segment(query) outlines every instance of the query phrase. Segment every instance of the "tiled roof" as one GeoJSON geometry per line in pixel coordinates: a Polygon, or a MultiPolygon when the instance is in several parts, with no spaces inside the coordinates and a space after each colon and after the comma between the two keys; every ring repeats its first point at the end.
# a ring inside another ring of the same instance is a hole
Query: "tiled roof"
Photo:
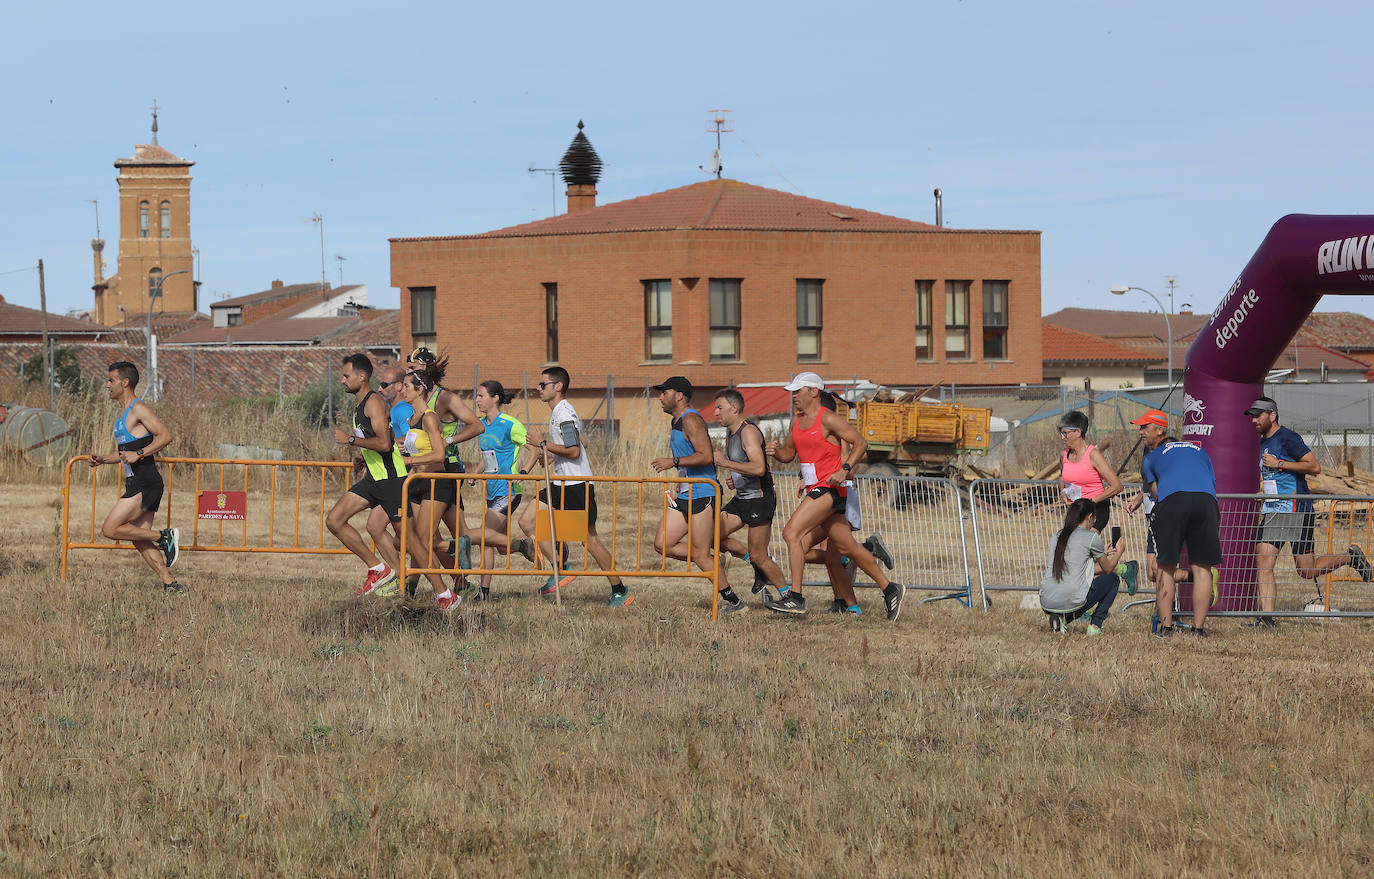
{"type": "Polygon", "coordinates": [[[1312,312],[1303,324],[1298,337],[1300,342],[1312,342],[1344,351],[1374,351],[1374,320],[1361,314],[1346,312],[1312,312]]]}
{"type": "Polygon", "coordinates": [[[1163,361],[1167,357],[1154,354],[1149,351],[1057,325],[1044,318],[1042,332],[1042,360],[1047,363],[1092,363],[1147,364],[1163,361]]]}
{"type": "MultiPolygon", "coordinates": [[[[303,347],[160,347],[158,353],[159,372],[165,397],[218,397],[222,396],[275,397],[281,386],[289,396],[298,394],[313,381],[326,380],[330,373],[338,381],[341,357],[358,349],[330,345],[303,347]]],[[[69,346],[75,351],[82,375],[103,381],[109,363],[128,359],[144,369],[146,350],[143,345],[82,344],[69,346]]],[[[0,369],[15,375],[19,364],[41,350],[41,344],[0,343],[0,369]]],[[[374,357],[373,362],[378,367],[394,362],[393,358],[374,357]]],[[[222,437],[227,441],[238,438],[222,437]]]]}
{"type": "MultiPolygon", "coordinates": [[[[791,395],[780,383],[776,385],[758,385],[740,386],[736,388],[744,399],[744,413],[749,417],[764,417],[788,414],[792,410],[791,395]]],[[[718,423],[713,406],[698,399],[700,414],[707,423],[718,423]]],[[[851,381],[826,382],[828,389],[841,394],[851,388],[851,381]]]]}
{"type": "Polygon", "coordinates": [[[312,318],[284,318],[275,315],[246,325],[230,327],[201,326],[165,339],[166,345],[199,344],[236,344],[260,345],[267,344],[315,344],[353,326],[359,319],[351,316],[312,318]]]}
{"type": "Polygon", "coordinates": [[[120,167],[128,165],[155,165],[192,166],[193,162],[177,156],[158,144],[137,144],[134,156],[118,159],[115,163],[115,167],[120,167]]]}
{"type": "Polygon", "coordinates": [[[399,347],[401,343],[400,320],[400,311],[396,309],[368,309],[361,312],[359,324],[332,337],[329,342],[332,347],[380,348],[399,347]]]}
{"type": "MultiPolygon", "coordinates": [[[[300,296],[307,293],[319,291],[328,288],[321,282],[287,285],[237,297],[216,301],[210,304],[212,308],[232,307],[266,303],[285,298],[300,296]]],[[[351,289],[353,285],[328,290],[330,297],[339,292],[351,289]]]]}
{"type": "MultiPolygon", "coordinates": [[[[1152,337],[1162,343],[1166,335],[1164,318],[1160,312],[1132,311],[1079,308],[1066,308],[1043,317],[1045,323],[1108,339],[1126,340],[1152,337]]],[[[1210,318],[1210,314],[1181,313],[1170,316],[1169,325],[1175,339],[1191,339],[1210,318]]]]}
{"type": "MultiPolygon", "coordinates": [[[[43,311],[12,304],[0,297],[0,335],[27,334],[41,335],[43,311]]],[[[81,334],[97,335],[110,332],[111,328],[105,326],[48,312],[47,320],[49,334],[59,333],[64,335],[81,334]]]]}
{"type": "Polygon", "coordinates": [[[442,236],[390,239],[394,241],[415,241],[451,238],[496,238],[552,236],[634,231],[690,230],[733,230],[926,233],[942,234],[951,230],[927,224],[769,189],[729,179],[714,179],[590,209],[475,235],[442,236]]]}
{"type": "Polygon", "coordinates": [[[1369,371],[1369,365],[1357,358],[1346,355],[1332,348],[1319,345],[1298,344],[1287,346],[1272,365],[1271,369],[1296,369],[1304,375],[1318,371],[1324,363],[1328,371],[1351,372],[1363,373],[1369,371]]]}

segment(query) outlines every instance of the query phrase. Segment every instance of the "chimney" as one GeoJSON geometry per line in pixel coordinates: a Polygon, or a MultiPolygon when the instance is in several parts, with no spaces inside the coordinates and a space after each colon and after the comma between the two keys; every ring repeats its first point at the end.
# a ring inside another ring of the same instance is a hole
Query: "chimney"
{"type": "Polygon", "coordinates": [[[567,210],[569,214],[590,210],[596,206],[596,184],[603,166],[599,157],[582,130],[585,124],[579,120],[577,133],[559,164],[561,174],[567,186],[567,210]]]}
{"type": "Polygon", "coordinates": [[[938,228],[943,226],[942,189],[936,188],[933,192],[935,203],[935,224],[938,228]]]}
{"type": "Polygon", "coordinates": [[[271,289],[275,290],[283,288],[284,284],[283,281],[278,279],[271,282],[271,289]]]}
{"type": "Polygon", "coordinates": [[[103,239],[95,238],[91,242],[93,252],[94,272],[94,280],[96,284],[100,284],[103,280],[103,250],[105,243],[103,239]]]}

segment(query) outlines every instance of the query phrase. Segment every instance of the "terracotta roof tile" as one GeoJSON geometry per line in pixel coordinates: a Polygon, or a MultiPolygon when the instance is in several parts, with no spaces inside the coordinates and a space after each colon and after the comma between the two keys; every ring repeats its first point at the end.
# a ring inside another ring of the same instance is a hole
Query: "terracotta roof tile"
{"type": "Polygon", "coordinates": [[[352,316],[312,318],[279,318],[275,315],[246,325],[230,327],[202,326],[165,339],[165,345],[216,344],[252,345],[273,344],[315,344],[355,325],[359,319],[352,316]]]}
{"type": "MultiPolygon", "coordinates": [[[[41,335],[43,311],[13,304],[0,297],[0,334],[8,335],[25,334],[41,335]]],[[[111,328],[88,321],[76,319],[48,312],[47,319],[49,333],[60,333],[64,335],[81,334],[97,335],[110,332],[111,328]]]]}
{"type": "Polygon", "coordinates": [[[944,234],[955,230],[809,198],[728,179],[715,179],[604,205],[592,209],[474,235],[395,238],[391,241],[555,236],[633,231],[691,230],[852,231],[944,234]]]}
{"type": "MultiPolygon", "coordinates": [[[[210,304],[212,308],[232,307],[264,303],[286,298],[294,297],[328,288],[321,282],[308,283],[287,285],[237,297],[216,301],[210,304]]],[[[328,290],[331,296],[338,292],[350,289],[353,285],[347,287],[341,287],[336,290],[328,290]]]]}
{"type": "Polygon", "coordinates": [[[1043,323],[1042,340],[1042,360],[1047,363],[1080,363],[1091,362],[1133,364],[1151,364],[1166,360],[1165,356],[1157,355],[1143,349],[1063,327],[1052,323],[1046,318],[1043,323]]]}
{"type": "MultiPolygon", "coordinates": [[[[1066,308],[1044,317],[1046,323],[1104,338],[1124,341],[1152,337],[1162,343],[1166,335],[1164,318],[1160,312],[1114,310],[1108,309],[1066,308]]],[[[1191,339],[1210,317],[1210,313],[1181,313],[1170,316],[1169,326],[1176,340],[1191,339]]]]}

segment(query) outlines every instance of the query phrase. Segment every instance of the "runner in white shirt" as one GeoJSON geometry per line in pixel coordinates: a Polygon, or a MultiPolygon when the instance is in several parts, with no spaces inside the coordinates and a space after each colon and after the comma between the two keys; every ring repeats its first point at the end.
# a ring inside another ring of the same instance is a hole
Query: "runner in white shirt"
{"type": "MultiPolygon", "coordinates": [[[[537,509],[544,504],[560,510],[586,510],[588,522],[586,544],[587,550],[603,570],[614,569],[613,558],[596,533],[597,510],[594,484],[584,481],[593,474],[586,455],[583,426],[573,407],[566,398],[570,380],[568,372],[561,367],[550,367],[542,372],[537,386],[540,399],[552,407],[548,435],[532,429],[526,445],[540,448],[530,467],[540,466],[547,454],[554,468],[553,499],[547,498],[547,490],[540,488],[539,503],[527,506],[520,516],[520,527],[531,539],[535,538],[537,509]]],[[[612,590],[608,605],[615,607],[627,606],[635,600],[619,577],[608,576],[612,590]]],[[[540,592],[549,596],[567,582],[567,578],[561,583],[551,576],[540,592]]],[[[542,541],[538,545],[546,560],[554,558],[555,549],[551,541],[542,541]]]]}

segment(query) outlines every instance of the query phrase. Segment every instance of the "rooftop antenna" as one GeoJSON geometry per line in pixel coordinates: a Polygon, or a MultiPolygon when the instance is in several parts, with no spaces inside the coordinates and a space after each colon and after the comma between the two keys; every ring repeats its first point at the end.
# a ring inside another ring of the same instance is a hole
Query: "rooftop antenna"
{"type": "Polygon", "coordinates": [[[339,284],[341,288],[343,285],[343,264],[347,259],[342,255],[336,254],[335,258],[338,264],[339,278],[339,284]]]}
{"type": "Polygon", "coordinates": [[[728,115],[734,111],[726,109],[717,109],[708,111],[712,118],[713,128],[706,130],[716,135],[716,147],[711,156],[709,167],[698,165],[701,170],[714,174],[719,180],[722,176],[723,164],[721,158],[721,134],[732,132],[734,130],[724,127],[729,124],[728,115]]]}
{"type": "Polygon", "coordinates": [[[158,131],[158,123],[157,121],[159,108],[155,97],[151,110],[152,114],[152,145],[158,145],[158,141],[157,137],[158,131]]]}
{"type": "Polygon", "coordinates": [[[528,174],[531,176],[536,173],[545,173],[549,175],[551,188],[551,207],[552,211],[551,216],[557,216],[556,185],[556,179],[559,169],[553,168],[537,168],[532,161],[527,170],[528,174]]]}
{"type": "Polygon", "coordinates": [[[1172,274],[1163,276],[1169,289],[1170,312],[1174,312],[1174,292],[1176,285],[1177,276],[1172,274]]]}
{"type": "Polygon", "coordinates": [[[101,234],[98,207],[98,200],[93,200],[90,201],[94,207],[96,230],[96,240],[101,240],[101,234]]]}
{"type": "Polygon", "coordinates": [[[319,225],[320,235],[320,246],[321,268],[322,287],[327,290],[328,286],[325,258],[324,235],[324,218],[317,212],[312,215],[311,221],[319,225]]]}

